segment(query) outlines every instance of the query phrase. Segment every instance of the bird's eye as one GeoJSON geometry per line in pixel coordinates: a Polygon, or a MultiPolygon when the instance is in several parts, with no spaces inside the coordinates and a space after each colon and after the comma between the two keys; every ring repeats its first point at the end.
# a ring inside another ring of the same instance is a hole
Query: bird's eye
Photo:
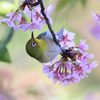
{"type": "Polygon", "coordinates": [[[32,45],[34,48],[36,46],[36,42],[33,42],[32,45]]]}

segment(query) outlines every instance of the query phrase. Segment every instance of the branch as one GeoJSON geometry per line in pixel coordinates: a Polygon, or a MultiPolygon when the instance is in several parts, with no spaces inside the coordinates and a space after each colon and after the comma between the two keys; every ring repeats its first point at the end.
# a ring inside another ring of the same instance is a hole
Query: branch
{"type": "Polygon", "coordinates": [[[45,8],[42,0],[38,0],[39,4],[40,2],[41,8],[41,12],[44,17],[45,21],[46,19],[46,24],[47,24],[50,31],[53,37],[54,42],[61,48],[62,52],[64,52],[64,50],[59,43],[59,42],[56,37],[55,34],[55,32],[53,30],[49,20],[47,17],[47,16],[44,11],[45,11],[45,8]]]}
{"type": "Polygon", "coordinates": [[[23,6],[30,5],[31,6],[35,6],[39,5],[39,2],[36,2],[34,3],[29,0],[25,0],[23,3],[23,6]]]}

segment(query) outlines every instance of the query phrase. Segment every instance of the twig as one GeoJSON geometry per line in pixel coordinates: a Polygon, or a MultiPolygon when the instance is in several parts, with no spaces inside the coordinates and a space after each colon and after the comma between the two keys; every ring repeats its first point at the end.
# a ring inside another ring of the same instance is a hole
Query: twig
{"type": "Polygon", "coordinates": [[[31,6],[35,6],[39,5],[39,2],[36,2],[34,3],[29,0],[25,0],[23,3],[23,6],[30,5],[31,6]]]}
{"type": "Polygon", "coordinates": [[[42,0],[38,0],[39,4],[40,2],[41,8],[41,12],[44,17],[45,21],[46,19],[46,24],[47,24],[50,31],[53,37],[54,42],[61,48],[62,53],[64,53],[64,50],[59,43],[59,42],[56,37],[55,34],[55,32],[53,30],[49,20],[47,16],[44,11],[45,11],[45,8],[42,0]]]}
{"type": "Polygon", "coordinates": [[[41,12],[44,17],[44,19],[45,19],[49,29],[53,37],[53,39],[56,43],[56,44],[60,46],[58,40],[57,40],[54,32],[49,21],[49,20],[46,15],[44,11],[45,9],[44,5],[42,0],[38,0],[39,4],[40,2],[41,8],[41,12]]]}

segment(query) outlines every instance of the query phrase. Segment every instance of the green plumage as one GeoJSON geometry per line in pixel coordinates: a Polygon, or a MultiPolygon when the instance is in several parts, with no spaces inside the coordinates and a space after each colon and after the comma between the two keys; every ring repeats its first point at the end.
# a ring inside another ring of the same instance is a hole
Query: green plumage
{"type": "Polygon", "coordinates": [[[33,57],[38,60],[39,58],[40,60],[40,58],[43,54],[43,52],[37,43],[36,47],[34,47],[33,48],[31,39],[27,42],[26,46],[26,50],[28,54],[32,57],[33,57]]]}
{"type": "MultiPolygon", "coordinates": [[[[35,38],[33,37],[27,42],[26,46],[26,50],[29,55],[34,58],[43,63],[46,63],[52,60],[60,53],[61,53],[61,50],[59,46],[55,43],[51,34],[50,31],[45,31],[47,32],[44,32],[40,34],[35,38]]],[[[58,34],[55,34],[59,40],[63,38],[63,33],[62,35],[63,31],[63,27],[59,32],[56,33],[58,34]]]]}

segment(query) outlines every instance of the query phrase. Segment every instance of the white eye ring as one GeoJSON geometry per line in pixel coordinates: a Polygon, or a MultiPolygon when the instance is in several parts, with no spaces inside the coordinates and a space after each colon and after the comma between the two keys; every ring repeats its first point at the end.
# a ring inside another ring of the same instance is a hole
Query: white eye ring
{"type": "Polygon", "coordinates": [[[36,45],[35,41],[34,43],[33,41],[32,46],[35,47],[36,45]]]}

